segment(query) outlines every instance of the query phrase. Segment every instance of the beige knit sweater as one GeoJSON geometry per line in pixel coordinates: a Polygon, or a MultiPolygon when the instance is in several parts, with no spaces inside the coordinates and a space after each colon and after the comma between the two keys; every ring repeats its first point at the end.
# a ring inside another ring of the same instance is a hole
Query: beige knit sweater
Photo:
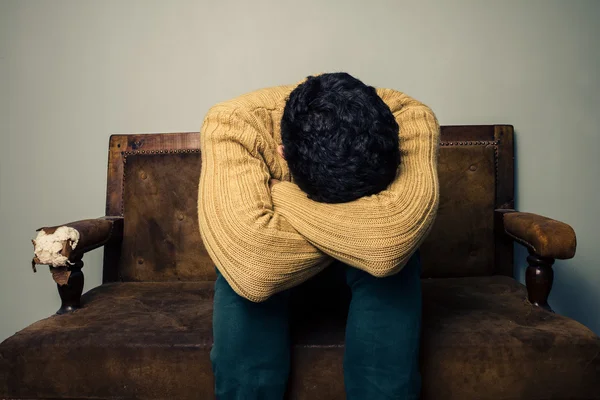
{"type": "Polygon", "coordinates": [[[198,200],[199,227],[207,251],[226,280],[238,294],[252,301],[263,301],[275,293],[299,284],[321,271],[335,259],[378,276],[385,276],[399,272],[430,231],[437,210],[439,195],[437,172],[437,155],[439,139],[439,125],[433,112],[426,106],[400,92],[388,89],[377,89],[377,93],[390,108],[400,127],[401,162],[396,179],[385,191],[347,203],[329,204],[312,201],[292,182],[286,162],[276,151],[281,142],[280,123],[287,96],[295,86],[280,86],[256,91],[212,107],[206,115],[201,131],[202,166],[198,200]],[[283,181],[269,190],[270,177],[283,181]]]}

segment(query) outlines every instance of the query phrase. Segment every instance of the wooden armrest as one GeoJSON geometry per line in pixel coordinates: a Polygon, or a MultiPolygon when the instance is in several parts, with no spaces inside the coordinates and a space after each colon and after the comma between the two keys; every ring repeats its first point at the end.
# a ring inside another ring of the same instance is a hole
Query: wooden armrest
{"type": "Polygon", "coordinates": [[[569,259],[574,257],[576,248],[576,238],[574,230],[568,224],[535,214],[519,212],[511,209],[496,210],[496,215],[501,222],[499,226],[506,234],[517,242],[527,247],[530,254],[527,258],[528,266],[526,272],[526,283],[529,301],[534,305],[552,312],[548,299],[553,283],[554,273],[552,267],[556,259],[569,259]]]}
{"type": "Polygon", "coordinates": [[[535,214],[522,212],[518,212],[513,210],[496,210],[503,213],[503,221],[504,231],[517,242],[527,247],[531,253],[535,254],[541,257],[555,259],[569,259],[574,257],[576,249],[576,236],[572,227],[565,223],[535,214]]]}
{"type": "Polygon", "coordinates": [[[31,264],[35,273],[37,264],[49,265],[52,276],[57,285],[58,291],[62,302],[57,314],[62,314],[74,311],[81,307],[80,301],[84,282],[84,277],[81,270],[83,266],[82,258],[85,253],[113,241],[122,239],[123,225],[123,218],[110,216],[93,219],[82,220],[56,226],[39,228],[37,237],[32,242],[34,246],[34,256],[31,264]]]}
{"type": "Polygon", "coordinates": [[[114,236],[119,235],[122,231],[123,217],[101,217],[101,218],[82,220],[56,226],[48,227],[44,227],[37,229],[38,235],[32,242],[34,246],[34,257],[32,263],[35,269],[35,264],[49,265],[53,267],[66,267],[81,259],[84,253],[99,247],[105,244],[114,236]]]}

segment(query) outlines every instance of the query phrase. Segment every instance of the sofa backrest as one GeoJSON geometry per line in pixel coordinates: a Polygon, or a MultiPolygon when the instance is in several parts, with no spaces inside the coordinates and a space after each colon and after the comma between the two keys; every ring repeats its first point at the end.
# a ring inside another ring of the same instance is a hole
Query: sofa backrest
{"type": "MultiPolygon", "coordinates": [[[[106,214],[124,216],[123,242],[120,248],[105,248],[104,281],[186,281],[213,280],[215,276],[214,266],[207,253],[199,234],[197,215],[197,193],[201,163],[198,132],[164,134],[114,135],[110,137],[106,214]]],[[[484,126],[443,126],[439,156],[440,202],[438,215],[433,230],[421,248],[424,277],[440,277],[512,274],[512,245],[496,235],[494,208],[513,208],[513,128],[507,125],[484,126]]]]}

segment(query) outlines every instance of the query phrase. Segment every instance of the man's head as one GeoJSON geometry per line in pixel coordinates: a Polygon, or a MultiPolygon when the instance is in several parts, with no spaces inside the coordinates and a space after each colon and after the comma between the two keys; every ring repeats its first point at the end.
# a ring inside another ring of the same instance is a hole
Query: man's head
{"type": "Polygon", "coordinates": [[[400,160],[399,139],[399,128],[389,108],[380,98],[373,87],[368,86],[346,73],[332,73],[312,76],[292,91],[286,103],[281,123],[281,131],[285,157],[296,184],[315,201],[334,203],[346,202],[382,191],[394,180],[400,160]]]}

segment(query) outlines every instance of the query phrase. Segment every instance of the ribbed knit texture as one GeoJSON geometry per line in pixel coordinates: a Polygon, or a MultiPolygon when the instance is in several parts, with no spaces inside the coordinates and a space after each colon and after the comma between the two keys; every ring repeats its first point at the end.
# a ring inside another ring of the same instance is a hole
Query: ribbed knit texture
{"type": "Polygon", "coordinates": [[[377,89],[377,93],[390,108],[400,127],[401,164],[394,182],[379,194],[340,204],[326,204],[312,201],[292,182],[286,162],[277,153],[277,147],[281,142],[280,123],[286,99],[295,86],[282,86],[255,91],[212,107],[206,115],[201,131],[202,168],[199,187],[198,208],[200,231],[208,253],[232,288],[240,295],[252,301],[262,301],[275,293],[302,283],[319,272],[336,259],[377,276],[385,276],[398,272],[417,249],[430,230],[437,210],[439,195],[437,172],[437,155],[439,140],[439,127],[436,117],[428,107],[400,92],[388,89],[377,89]],[[269,189],[270,177],[283,181],[269,189]]]}

